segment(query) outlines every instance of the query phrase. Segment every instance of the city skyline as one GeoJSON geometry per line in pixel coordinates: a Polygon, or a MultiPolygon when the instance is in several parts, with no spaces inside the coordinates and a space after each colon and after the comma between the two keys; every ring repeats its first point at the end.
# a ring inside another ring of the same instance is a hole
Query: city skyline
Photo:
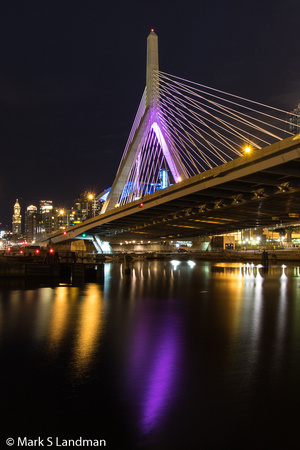
{"type": "Polygon", "coordinates": [[[51,198],[62,206],[71,204],[76,193],[91,189],[98,192],[110,187],[114,179],[145,83],[146,39],[152,27],[158,33],[160,67],[163,71],[291,111],[300,101],[299,75],[300,67],[297,49],[297,3],[291,0],[284,3],[254,1],[244,6],[234,0],[226,4],[219,2],[209,5],[203,2],[193,3],[152,2],[151,8],[134,1],[128,6],[116,0],[105,6],[93,1],[83,5],[78,2],[45,2],[28,5],[2,4],[1,31],[0,109],[2,128],[0,143],[2,150],[0,190],[0,220],[2,228],[11,225],[12,207],[17,197],[23,206],[37,203],[40,198],[51,198]]]}
{"type": "Polygon", "coordinates": [[[99,214],[103,203],[99,196],[89,191],[84,191],[73,202],[65,207],[61,207],[60,203],[54,204],[52,200],[39,200],[36,205],[30,204],[20,205],[19,199],[16,199],[12,209],[13,211],[12,218],[10,226],[6,226],[6,230],[1,231],[9,236],[13,235],[16,242],[21,242],[23,238],[30,243],[35,242],[37,238],[43,236],[59,229],[64,229],[68,227],[84,221],[87,219],[99,214]],[[35,224],[31,223],[28,230],[28,218],[34,216],[35,224]],[[31,237],[27,234],[29,233],[31,237]]]}

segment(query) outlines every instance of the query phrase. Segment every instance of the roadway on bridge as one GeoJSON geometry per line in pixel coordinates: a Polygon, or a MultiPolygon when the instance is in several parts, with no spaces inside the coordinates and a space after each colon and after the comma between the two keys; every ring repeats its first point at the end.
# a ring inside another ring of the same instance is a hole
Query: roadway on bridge
{"type": "Polygon", "coordinates": [[[62,230],[52,233],[44,242],[50,239],[55,243],[81,238],[87,238],[97,235],[101,239],[113,242],[127,239],[146,240],[160,240],[188,238],[232,232],[242,229],[260,227],[277,227],[299,223],[300,203],[300,134],[253,152],[252,156],[244,156],[234,160],[126,205],[119,207],[68,229],[65,235],[62,230]]]}

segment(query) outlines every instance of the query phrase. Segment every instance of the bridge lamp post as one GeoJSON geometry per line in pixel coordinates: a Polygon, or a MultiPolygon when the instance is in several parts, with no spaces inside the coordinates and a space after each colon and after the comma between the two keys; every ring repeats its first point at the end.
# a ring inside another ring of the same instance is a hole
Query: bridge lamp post
{"type": "Polygon", "coordinates": [[[244,152],[247,156],[248,155],[252,152],[252,149],[250,145],[246,145],[244,148],[244,152]]]}

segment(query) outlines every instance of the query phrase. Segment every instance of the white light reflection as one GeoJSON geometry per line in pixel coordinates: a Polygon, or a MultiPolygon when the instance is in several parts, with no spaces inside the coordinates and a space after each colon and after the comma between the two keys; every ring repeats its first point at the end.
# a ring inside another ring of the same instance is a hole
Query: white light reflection
{"type": "Polygon", "coordinates": [[[282,271],[279,281],[280,281],[279,302],[279,306],[277,314],[277,321],[275,342],[274,349],[273,371],[274,375],[278,375],[280,371],[280,368],[282,365],[284,353],[284,340],[286,332],[287,310],[287,288],[288,278],[285,272],[287,265],[281,265],[282,271]]]}
{"type": "Polygon", "coordinates": [[[178,266],[180,263],[180,261],[176,260],[172,260],[170,261],[172,265],[174,270],[176,270],[178,266]]]}
{"type": "Polygon", "coordinates": [[[248,341],[247,351],[244,350],[243,359],[247,365],[247,371],[245,374],[245,381],[249,387],[255,380],[256,374],[259,364],[259,355],[261,343],[262,331],[263,305],[263,287],[264,279],[260,273],[260,265],[257,266],[246,264],[241,269],[241,273],[244,279],[243,303],[242,308],[240,328],[240,342],[244,342],[244,339],[248,341]]]}
{"type": "Polygon", "coordinates": [[[264,267],[260,264],[258,264],[257,267],[257,271],[256,280],[261,282],[261,283],[263,282],[263,278],[261,274],[259,269],[264,267]]]}
{"type": "Polygon", "coordinates": [[[136,271],[137,273],[138,269],[137,267],[134,267],[132,271],[132,275],[131,273],[132,277],[132,280],[135,282],[137,278],[136,271]]]}
{"type": "Polygon", "coordinates": [[[294,267],[294,276],[296,277],[300,277],[300,267],[294,267]]]}
{"type": "Polygon", "coordinates": [[[282,271],[281,279],[286,278],[287,278],[287,276],[285,272],[285,270],[287,267],[287,266],[283,264],[281,265],[282,271]]]}
{"type": "Polygon", "coordinates": [[[247,263],[244,268],[244,277],[248,279],[253,279],[255,278],[254,273],[254,267],[255,267],[253,263],[249,264],[250,263],[247,263]]]}
{"type": "Polygon", "coordinates": [[[190,267],[191,268],[192,268],[197,264],[193,261],[189,260],[187,263],[190,267]]]}
{"type": "Polygon", "coordinates": [[[106,277],[110,276],[111,268],[111,263],[105,263],[104,266],[104,276],[106,280],[106,277]]]}

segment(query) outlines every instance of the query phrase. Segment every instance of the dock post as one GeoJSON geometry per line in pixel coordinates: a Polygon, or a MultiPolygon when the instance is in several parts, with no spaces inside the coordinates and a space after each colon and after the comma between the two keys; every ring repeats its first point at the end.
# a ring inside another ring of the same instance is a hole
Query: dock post
{"type": "Polygon", "coordinates": [[[96,281],[103,284],[104,280],[104,263],[99,263],[101,264],[97,264],[96,269],[97,267],[96,276],[96,281]]]}
{"type": "Polygon", "coordinates": [[[130,274],[131,270],[130,265],[131,258],[132,259],[130,255],[125,254],[124,257],[124,274],[130,274]]]}

